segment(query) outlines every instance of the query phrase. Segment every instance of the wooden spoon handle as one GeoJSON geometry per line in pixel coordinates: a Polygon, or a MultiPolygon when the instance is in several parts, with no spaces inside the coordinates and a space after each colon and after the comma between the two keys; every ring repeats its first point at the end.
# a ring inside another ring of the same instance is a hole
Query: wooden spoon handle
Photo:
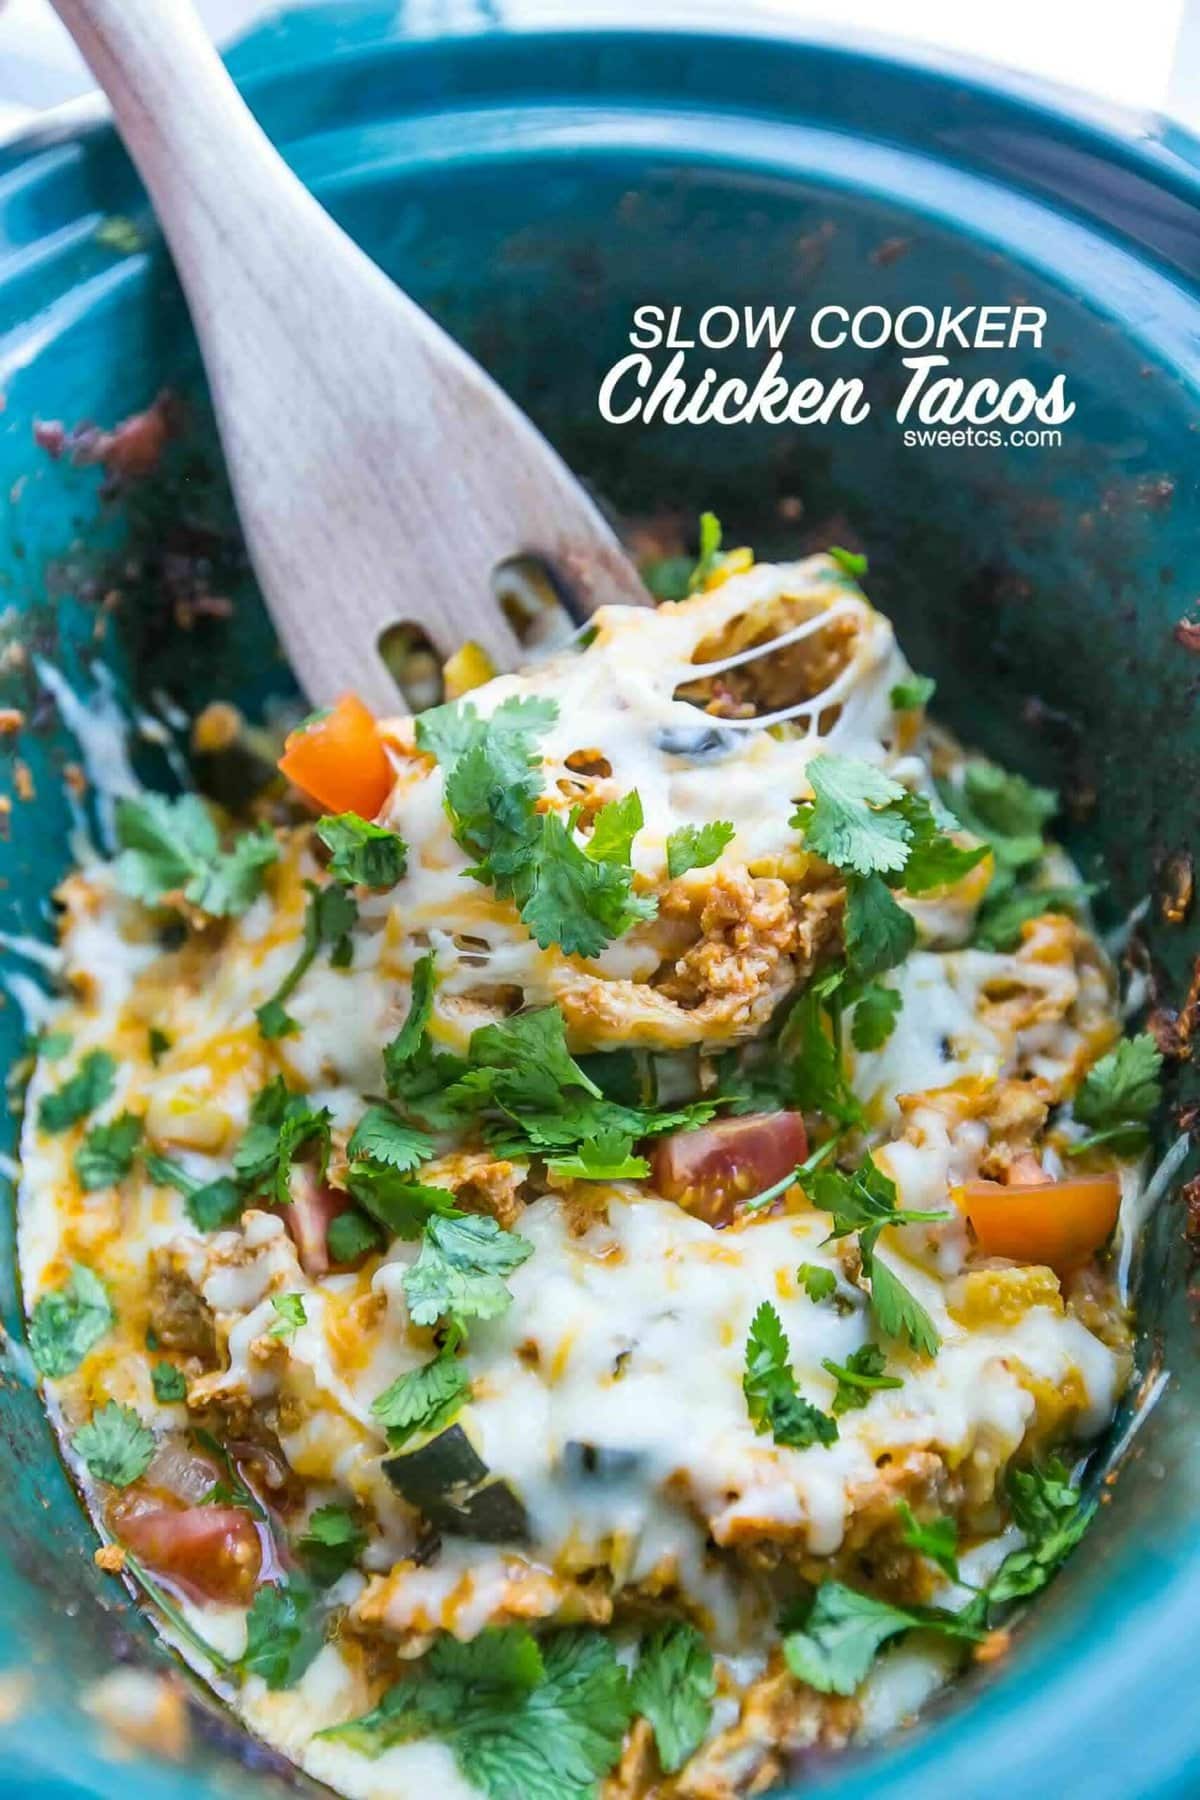
{"type": "Polygon", "coordinates": [[[605,600],[643,601],[645,594],[607,526],[553,450],[479,367],[357,248],[290,171],[245,106],[187,0],[53,0],[112,103],[119,128],[149,192],[184,286],[204,358],[243,529],[275,624],[302,684],[319,704],[352,687],[377,708],[395,709],[398,694],[376,650],[381,629],[403,619],[421,624],[443,656],[472,637],[503,667],[518,661],[521,650],[489,587],[496,563],[519,552],[540,554],[570,576],[584,611],[605,600]]]}

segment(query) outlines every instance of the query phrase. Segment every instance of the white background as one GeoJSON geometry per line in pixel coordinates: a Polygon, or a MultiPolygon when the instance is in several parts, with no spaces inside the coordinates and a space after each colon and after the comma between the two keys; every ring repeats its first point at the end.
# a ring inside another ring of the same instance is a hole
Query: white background
{"type": "MultiPolygon", "coordinates": [[[[1036,74],[1128,106],[1170,112],[1200,131],[1200,0],[830,0],[814,5],[805,0],[756,0],[763,9],[829,25],[848,36],[865,30],[982,57],[1010,68],[1036,74]]],[[[92,85],[46,0],[0,0],[0,133],[15,128],[35,111],[84,93],[92,85]]],[[[256,17],[279,9],[277,0],[197,0],[213,33],[224,42],[256,17]]],[[[720,0],[696,0],[697,10],[720,17],[720,0]]],[[[731,18],[746,16],[740,0],[727,0],[731,18]]],[[[655,0],[644,0],[649,15],[655,0]]]]}

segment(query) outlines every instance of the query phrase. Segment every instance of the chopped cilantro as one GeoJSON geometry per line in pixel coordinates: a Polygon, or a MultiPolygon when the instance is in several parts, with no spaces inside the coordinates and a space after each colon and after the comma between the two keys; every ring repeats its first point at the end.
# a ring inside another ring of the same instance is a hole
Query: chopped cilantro
{"type": "Polygon", "coordinates": [[[803,1262],[797,1269],[797,1278],[809,1299],[815,1303],[831,1298],[837,1292],[837,1278],[835,1272],[827,1267],[803,1262]]]}
{"type": "Polygon", "coordinates": [[[452,1219],[463,1216],[450,1190],[437,1185],[421,1183],[386,1165],[357,1161],[350,1164],[347,1175],[348,1188],[360,1206],[392,1236],[407,1240],[419,1238],[428,1220],[438,1216],[452,1219]]]}
{"type": "Polygon", "coordinates": [[[854,975],[868,982],[904,961],[916,942],[916,928],[912,917],[899,906],[882,876],[875,874],[864,877],[850,875],[847,879],[847,900],[845,929],[847,957],[854,975]]]}
{"type": "Polygon", "coordinates": [[[645,1179],[649,1173],[649,1164],[646,1158],[632,1154],[633,1139],[618,1131],[608,1130],[584,1139],[575,1155],[548,1159],[547,1167],[552,1174],[581,1180],[610,1181],[645,1179]]]}
{"type": "Polygon", "coordinates": [[[855,580],[862,579],[868,572],[868,559],[865,554],[850,551],[840,546],[830,546],[826,552],[845,574],[855,580]]]}
{"type": "Polygon", "coordinates": [[[170,1039],[159,1027],[149,1027],[147,1048],[152,1064],[157,1066],[163,1057],[172,1047],[170,1039]]]}
{"type": "Polygon", "coordinates": [[[840,997],[833,979],[818,977],[801,993],[782,1024],[777,1047],[793,1105],[805,1112],[815,1112],[844,1128],[861,1122],[862,1108],[849,1084],[840,1053],[840,997]],[[830,1001],[833,1009],[827,1019],[830,1001]]]}
{"type": "Polygon", "coordinates": [[[56,1380],[73,1372],[92,1348],[113,1326],[116,1316],[106,1288],[92,1270],[81,1264],[74,1264],[61,1287],[43,1293],[34,1306],[29,1325],[29,1344],[34,1363],[42,1375],[56,1380]]]}
{"type": "Polygon", "coordinates": [[[89,1192],[116,1185],[129,1172],[143,1129],[142,1119],[126,1111],[109,1123],[91,1127],[74,1157],[74,1168],[84,1190],[89,1192]]]}
{"type": "Polygon", "coordinates": [[[327,1227],[326,1239],[329,1256],[334,1263],[349,1265],[357,1263],[361,1258],[381,1247],[381,1235],[376,1224],[357,1209],[350,1208],[336,1216],[327,1227]]]}
{"type": "Polygon", "coordinates": [[[267,1196],[280,1206],[289,1202],[288,1176],[301,1151],[316,1146],[318,1171],[323,1179],[330,1149],[330,1115],[326,1109],[313,1109],[305,1096],[291,1093],[281,1076],[276,1076],[255,1098],[251,1105],[249,1126],[233,1157],[235,1175],[250,1191],[267,1196]]]}
{"type": "Polygon", "coordinates": [[[751,1421],[760,1436],[769,1431],[779,1445],[801,1449],[820,1443],[827,1447],[839,1437],[836,1421],[800,1395],[790,1363],[790,1347],[778,1313],[769,1301],[763,1301],[754,1316],[746,1344],[743,1388],[751,1421]]]}
{"type": "Polygon", "coordinates": [[[278,859],[278,846],[272,833],[265,827],[239,836],[228,851],[222,849],[219,832],[204,801],[189,793],[172,799],[156,794],[118,798],[115,811],[116,836],[121,852],[116,861],[117,880],[125,893],[150,905],[169,904],[179,899],[216,918],[243,914],[262,890],[264,870],[278,859]]]}
{"type": "Polygon", "coordinates": [[[890,704],[896,711],[915,710],[925,707],[933,697],[937,684],[934,678],[914,674],[894,685],[890,691],[890,704]]]}
{"type": "Polygon", "coordinates": [[[111,1401],[93,1413],[91,1420],[77,1431],[71,1440],[73,1448],[93,1478],[118,1487],[127,1487],[144,1473],[155,1453],[156,1439],[131,1407],[111,1401]]]}
{"type": "Polygon", "coordinates": [[[1161,1101],[1162,1056],[1152,1035],[1143,1032],[1120,1043],[1091,1067],[1075,1097],[1072,1110],[1077,1121],[1092,1128],[1089,1136],[1070,1148],[1069,1154],[1079,1155],[1103,1145],[1117,1155],[1137,1155],[1149,1145],[1149,1125],[1161,1101]]]}
{"type": "Polygon", "coordinates": [[[821,1365],[834,1379],[837,1385],[831,1411],[836,1416],[865,1407],[873,1390],[902,1388],[903,1382],[899,1379],[885,1374],[885,1356],[881,1347],[873,1343],[866,1343],[849,1355],[843,1365],[825,1358],[821,1365]]]}
{"type": "Polygon", "coordinates": [[[1071,1483],[1066,1467],[1055,1456],[1042,1468],[1010,1469],[1005,1482],[1014,1521],[1027,1539],[1024,1547],[1010,1553],[986,1587],[988,1602],[1001,1604],[1028,1597],[1043,1588],[1082,1537],[1096,1511],[1094,1504],[1084,1504],[1080,1490],[1071,1483]]]}
{"type": "Polygon", "coordinates": [[[270,1297],[271,1305],[278,1316],[276,1320],[269,1328],[267,1335],[288,1343],[294,1338],[296,1331],[308,1322],[303,1296],[297,1293],[274,1294],[270,1297]]]}
{"type": "Polygon", "coordinates": [[[358,918],[357,902],[336,882],[322,888],[311,882],[306,884],[309,896],[305,916],[302,948],[292,968],[271,997],[255,1011],[264,1038],[274,1039],[293,1034],[298,1028],[295,1021],[288,1015],[284,1004],[294,991],[323,948],[330,949],[330,962],[339,967],[346,966],[351,959],[352,949],[350,934],[358,918]]]}
{"type": "Polygon", "coordinates": [[[309,1518],[306,1530],[298,1540],[297,1549],[307,1571],[320,1586],[330,1586],[355,1564],[367,1542],[367,1536],[349,1507],[335,1504],[329,1504],[316,1509],[309,1518]]]}
{"type": "Polygon", "coordinates": [[[870,1052],[881,1048],[892,1036],[902,1005],[902,997],[899,992],[878,982],[870,982],[862,991],[854,1005],[851,1023],[851,1037],[856,1049],[862,1052],[870,1052]]]}
{"type": "Polygon", "coordinates": [[[491,1800],[592,1800],[598,1783],[617,1763],[630,1714],[629,1682],[606,1637],[594,1630],[558,1631],[541,1646],[521,1627],[489,1627],[467,1644],[448,1636],[439,1639],[417,1670],[396,1683],[370,1713],[318,1734],[340,1741],[370,1757],[416,1737],[437,1736],[450,1746],[463,1777],[491,1800]]]}
{"type": "Polygon", "coordinates": [[[661,1625],[642,1644],[629,1689],[633,1710],[651,1723],[662,1769],[667,1775],[677,1772],[699,1747],[711,1723],[716,1684],[713,1656],[698,1629],[687,1621],[661,1625]]]}
{"type": "Polygon", "coordinates": [[[403,838],[393,831],[369,822],[353,811],[322,817],[315,826],[316,834],[331,853],[329,872],[334,881],[347,885],[360,885],[376,891],[394,887],[406,871],[407,848],[403,838]]]}
{"type": "Polygon", "coordinates": [[[924,1523],[917,1519],[907,1501],[901,1500],[898,1506],[898,1513],[902,1523],[902,1538],[904,1543],[933,1561],[947,1578],[957,1584],[960,1580],[957,1558],[958,1546],[958,1531],[956,1521],[951,1516],[942,1516],[924,1523]]]}
{"type": "Polygon", "coordinates": [[[50,1062],[61,1060],[72,1049],[74,1040],[72,1034],[62,1031],[47,1032],[39,1039],[36,1048],[38,1057],[42,1060],[50,1062]]]}
{"type": "Polygon", "coordinates": [[[368,1108],[356,1127],[347,1145],[347,1156],[352,1160],[362,1158],[403,1173],[412,1171],[433,1154],[433,1141],[427,1134],[401,1121],[390,1108],[376,1105],[368,1108]]]}
{"type": "Polygon", "coordinates": [[[402,1282],[413,1322],[418,1325],[435,1325],[442,1317],[460,1323],[469,1319],[488,1319],[504,1313],[512,1299],[503,1279],[533,1254],[531,1242],[502,1228],[491,1217],[468,1215],[458,1217],[434,1217],[426,1223],[421,1251],[415,1263],[405,1273],[402,1282]]]}
{"type": "Polygon", "coordinates": [[[864,875],[902,871],[907,857],[911,829],[894,804],[907,796],[904,787],[872,764],[836,755],[821,754],[808,763],[805,772],[814,794],[813,801],[800,804],[791,823],[804,831],[805,847],[832,865],[864,875]]]}
{"type": "Polygon", "coordinates": [[[784,1653],[789,1669],[797,1678],[822,1693],[849,1696],[859,1687],[883,1643],[913,1628],[932,1629],[952,1638],[977,1641],[984,1633],[967,1618],[938,1608],[906,1608],[895,1606],[830,1579],[821,1584],[801,1628],[784,1636],[784,1653]]]}
{"type": "Polygon", "coordinates": [[[671,832],[667,839],[667,865],[669,878],[673,880],[692,869],[706,867],[716,862],[725,848],[735,835],[735,826],[727,821],[711,821],[699,827],[688,825],[671,832]]]}
{"type": "Polygon", "coordinates": [[[431,950],[418,959],[413,969],[409,1010],[400,1031],[383,1049],[386,1078],[389,1092],[394,1092],[403,1072],[424,1048],[428,1024],[431,1017],[435,984],[435,954],[431,950]]]}
{"type": "Polygon", "coordinates": [[[311,1586],[303,1576],[294,1573],[277,1583],[259,1587],[246,1618],[246,1646],[239,1665],[243,1674],[259,1675],[271,1691],[294,1687],[322,1647],[323,1628],[311,1586]]]}
{"type": "Polygon", "coordinates": [[[629,864],[631,857],[633,839],[644,824],[644,815],[640,796],[635,788],[618,800],[606,804],[598,812],[586,844],[587,854],[594,860],[629,864]]]}
{"type": "Polygon", "coordinates": [[[630,846],[641,817],[640,801],[630,796],[601,810],[588,843],[576,837],[577,812],[564,819],[557,813],[537,810],[543,779],[535,740],[557,720],[557,707],[549,699],[509,697],[488,719],[479,719],[471,702],[435,709],[417,719],[418,743],[436,755],[445,772],[445,805],[456,840],[475,860],[468,873],[517,905],[522,919],[543,949],[557,943],[565,952],[592,958],[633,923],[654,916],[655,900],[633,894],[630,846]]]}
{"type": "Polygon", "coordinates": [[[93,1049],[84,1056],[75,1072],[56,1091],[42,1095],[39,1103],[38,1122],[43,1131],[57,1133],[81,1121],[111,1096],[115,1085],[116,1061],[107,1050],[93,1049]]]}
{"type": "Polygon", "coordinates": [[[387,1434],[391,1449],[401,1448],[413,1435],[437,1432],[449,1423],[464,1403],[470,1388],[470,1378],[465,1365],[451,1353],[444,1351],[430,1362],[401,1376],[377,1397],[370,1409],[387,1434]]]}
{"type": "Polygon", "coordinates": [[[182,1370],[173,1364],[164,1360],[154,1364],[151,1370],[152,1385],[155,1398],[161,1405],[184,1401],[187,1393],[187,1382],[182,1370]]]}
{"type": "Polygon", "coordinates": [[[145,1171],[156,1184],[173,1188],[183,1196],[188,1217],[198,1230],[207,1232],[224,1228],[236,1223],[245,1207],[245,1196],[238,1182],[229,1177],[218,1177],[208,1182],[201,1182],[193,1178],[177,1162],[150,1151],[145,1158],[145,1171]]]}
{"type": "Polygon", "coordinates": [[[875,1246],[885,1226],[940,1220],[948,1215],[943,1211],[898,1210],[896,1186],[868,1155],[855,1171],[848,1173],[828,1165],[813,1173],[807,1190],[814,1206],[833,1215],[833,1239],[858,1233],[863,1272],[871,1281],[871,1306],[881,1330],[889,1337],[907,1337],[913,1348],[924,1355],[934,1355],[941,1341],[928,1314],[887,1266],[875,1258],[875,1246]]]}

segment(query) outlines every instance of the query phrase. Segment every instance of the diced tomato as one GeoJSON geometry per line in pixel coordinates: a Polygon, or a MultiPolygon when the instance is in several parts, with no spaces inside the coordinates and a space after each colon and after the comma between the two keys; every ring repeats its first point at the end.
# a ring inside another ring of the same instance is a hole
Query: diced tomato
{"type": "Polygon", "coordinates": [[[352,1203],[348,1194],[319,1179],[315,1170],[301,1164],[293,1167],[289,1182],[290,1203],[279,1210],[285,1226],[296,1245],[301,1266],[310,1279],[318,1280],[328,1273],[331,1263],[328,1246],[328,1229],[333,1220],[349,1209],[352,1203]]]}
{"type": "Polygon", "coordinates": [[[651,1182],[658,1193],[717,1228],[730,1224],[740,1204],[772,1186],[805,1160],[809,1151],[803,1117],[799,1112],[759,1113],[722,1120],[693,1130],[669,1134],[656,1140],[651,1157],[651,1182]]]}
{"type": "Polygon", "coordinates": [[[288,736],[279,765],[281,772],[323,808],[336,813],[352,811],[371,821],[381,810],[393,786],[394,773],[373,715],[357,697],[346,693],[329,709],[316,715],[288,736]]]}
{"type": "Polygon", "coordinates": [[[185,1508],[161,1504],[131,1492],[114,1508],[110,1519],[117,1538],[153,1572],[173,1582],[192,1599],[244,1605],[252,1596],[262,1565],[262,1546],[252,1515],[244,1508],[201,1505],[185,1508]]]}
{"type": "Polygon", "coordinates": [[[1024,1263],[1047,1265],[1063,1276],[1082,1266],[1106,1240],[1116,1224],[1120,1202],[1120,1182],[1114,1171],[1103,1174],[1030,1184],[1020,1180],[1007,1185],[985,1180],[971,1181],[953,1192],[956,1203],[966,1215],[982,1252],[1024,1263]]]}

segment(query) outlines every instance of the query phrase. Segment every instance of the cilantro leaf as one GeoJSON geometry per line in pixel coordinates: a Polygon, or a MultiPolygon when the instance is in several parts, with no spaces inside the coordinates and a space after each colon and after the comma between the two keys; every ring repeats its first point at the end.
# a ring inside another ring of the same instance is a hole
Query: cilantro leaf
{"type": "Polygon", "coordinates": [[[353,1512],[343,1505],[328,1504],[316,1509],[310,1516],[306,1529],[297,1542],[297,1550],[310,1576],[321,1586],[330,1586],[355,1564],[367,1544],[367,1534],[358,1523],[353,1512]]]}
{"type": "Polygon", "coordinates": [[[865,1407],[873,1391],[884,1389],[897,1389],[903,1386],[902,1380],[884,1374],[886,1356],[880,1346],[873,1343],[866,1343],[849,1355],[843,1365],[825,1358],[821,1366],[836,1380],[837,1386],[831,1409],[835,1416],[865,1407]]]}
{"type": "Polygon", "coordinates": [[[465,1217],[448,1188],[416,1181],[393,1168],[373,1163],[357,1161],[350,1164],[347,1175],[348,1189],[362,1208],[392,1236],[407,1240],[418,1239],[429,1219],[439,1216],[449,1219],[465,1217]]]}
{"type": "Polygon", "coordinates": [[[793,1105],[805,1112],[816,1112],[846,1128],[862,1121],[862,1107],[848,1082],[839,1047],[837,1018],[830,1027],[825,1018],[825,1002],[830,995],[820,980],[812,982],[798,998],[781,1027],[778,1044],[793,1105]]]}
{"type": "Polygon", "coordinates": [[[389,829],[369,822],[353,811],[323,817],[315,824],[316,835],[331,852],[329,872],[334,881],[348,885],[361,885],[374,890],[382,890],[394,887],[405,873],[407,862],[407,847],[403,838],[389,829]]]}
{"type": "Polygon", "coordinates": [[[267,1332],[268,1336],[286,1342],[291,1342],[297,1330],[308,1323],[303,1296],[297,1293],[274,1294],[270,1297],[271,1305],[278,1316],[267,1332]]]}
{"type": "Polygon", "coordinates": [[[716,862],[735,834],[735,826],[727,821],[711,821],[698,827],[688,825],[671,832],[667,839],[667,864],[669,878],[673,880],[692,869],[706,867],[716,862]]]}
{"type": "Polygon", "coordinates": [[[806,847],[832,865],[866,875],[878,872],[898,872],[904,867],[911,830],[904,817],[892,810],[892,803],[903,799],[907,790],[874,765],[838,755],[822,754],[808,763],[805,772],[815,799],[800,806],[791,822],[803,830],[806,847]]]}
{"type": "Polygon", "coordinates": [[[591,832],[586,841],[586,852],[593,860],[606,861],[628,865],[631,859],[633,839],[644,824],[644,815],[640,796],[635,788],[618,800],[606,804],[598,812],[591,832]]]}
{"type": "Polygon", "coordinates": [[[1094,1129],[1081,1143],[1071,1146],[1069,1154],[1078,1155],[1105,1144],[1118,1155],[1133,1155],[1145,1149],[1149,1141],[1149,1125],[1161,1101],[1161,1080],[1162,1056],[1153,1037],[1146,1032],[1124,1040],[1098,1061],[1087,1074],[1074,1099],[1072,1111],[1079,1122],[1094,1129]]]}
{"type": "Polygon", "coordinates": [[[784,1637],[784,1655],[792,1674],[819,1692],[852,1695],[866,1676],[879,1649],[890,1639],[913,1628],[933,1629],[953,1638],[977,1640],[984,1634],[965,1618],[936,1608],[902,1608],[877,1599],[831,1579],[821,1584],[802,1628],[784,1637]]]}
{"type": "Polygon", "coordinates": [[[903,1004],[900,992],[879,982],[870,982],[862,991],[855,1002],[851,1023],[851,1035],[855,1048],[862,1052],[870,1052],[879,1049],[890,1039],[903,1004]]]}
{"type": "Polygon", "coordinates": [[[813,1173],[808,1186],[809,1197],[819,1210],[829,1211],[833,1217],[833,1239],[858,1233],[863,1272],[871,1281],[870,1301],[873,1313],[885,1336],[907,1337],[912,1347],[923,1355],[934,1356],[941,1341],[929,1315],[891,1270],[876,1259],[874,1252],[879,1235],[886,1226],[932,1221],[947,1217],[944,1211],[899,1210],[895,1185],[868,1155],[858,1169],[850,1173],[827,1166],[813,1173]]]}
{"type": "Polygon", "coordinates": [[[903,886],[907,892],[917,895],[958,882],[988,855],[989,847],[986,841],[968,849],[955,844],[947,832],[958,827],[958,821],[944,812],[939,817],[924,796],[908,794],[897,807],[911,828],[910,848],[903,872],[903,886]]]}
{"type": "Polygon", "coordinates": [[[872,1263],[871,1278],[871,1309],[883,1335],[895,1338],[905,1337],[917,1353],[930,1357],[935,1355],[940,1344],[940,1337],[930,1316],[889,1267],[876,1258],[872,1263]]]}
{"type": "Polygon", "coordinates": [[[253,1192],[269,1196],[277,1205],[286,1205],[290,1199],[288,1179],[294,1160],[315,1145],[319,1174],[324,1179],[331,1139],[329,1110],[312,1108],[304,1095],[292,1093],[281,1076],[276,1076],[255,1098],[251,1105],[249,1126],[235,1152],[233,1162],[235,1175],[253,1192]]]}
{"type": "Polygon", "coordinates": [[[132,1408],[110,1400],[95,1412],[89,1422],[76,1431],[72,1439],[72,1446],[93,1478],[118,1487],[128,1486],[143,1474],[155,1454],[156,1442],[153,1432],[146,1427],[132,1408]]]}
{"type": "Polygon", "coordinates": [[[983,759],[972,759],[962,769],[960,786],[955,789],[952,804],[969,829],[991,843],[998,860],[1017,867],[1038,860],[1044,852],[1043,833],[1058,809],[1058,796],[1053,790],[1037,787],[1018,774],[1010,773],[983,759]]]}
{"type": "Polygon", "coordinates": [[[368,1108],[356,1127],[347,1145],[347,1156],[352,1160],[362,1158],[404,1173],[413,1170],[432,1155],[434,1146],[429,1135],[403,1122],[388,1108],[376,1105],[368,1108]]]}
{"type": "Polygon", "coordinates": [[[106,1287],[92,1270],[81,1264],[74,1264],[62,1286],[42,1294],[34,1306],[28,1328],[29,1347],[35,1365],[41,1374],[52,1379],[58,1379],[73,1372],[92,1348],[113,1326],[116,1316],[106,1287]]]}
{"type": "Polygon", "coordinates": [[[540,814],[540,831],[532,846],[532,855],[519,885],[523,900],[520,916],[541,948],[559,945],[565,954],[593,958],[633,924],[654,917],[658,904],[653,895],[639,896],[632,891],[633,871],[628,862],[597,859],[589,847],[582,847],[574,835],[574,815],[565,821],[556,813],[540,814]]]}
{"type": "Polygon", "coordinates": [[[381,1247],[382,1239],[377,1225],[361,1211],[351,1208],[337,1215],[329,1224],[326,1234],[326,1241],[330,1258],[335,1264],[354,1265],[363,1257],[381,1247]]]}
{"type": "Polygon", "coordinates": [[[1045,1586],[1084,1534],[1096,1511],[1095,1504],[1083,1504],[1081,1491],[1071,1483],[1067,1469],[1058,1458],[1051,1458],[1045,1468],[1033,1467],[1026,1471],[1010,1468],[1005,1482],[1013,1519],[1027,1539],[1025,1546],[1009,1554],[986,1587],[989,1603],[1000,1604],[1031,1596],[1045,1586]]]}
{"type": "Polygon", "coordinates": [[[72,1034],[62,1031],[45,1032],[36,1043],[36,1054],[40,1060],[50,1062],[61,1060],[72,1049],[74,1040],[72,1034]]]}
{"type": "Polygon", "coordinates": [[[790,1346],[778,1313],[770,1302],[762,1301],[752,1320],[746,1346],[743,1389],[751,1422],[759,1435],[770,1432],[778,1444],[803,1450],[817,1443],[828,1446],[838,1438],[836,1421],[799,1395],[790,1361],[790,1346]]]}
{"type": "Polygon", "coordinates": [[[422,1247],[416,1262],[405,1272],[402,1282],[414,1324],[433,1325],[442,1317],[460,1321],[497,1317],[507,1309],[512,1297],[502,1278],[520,1266],[534,1251],[531,1242],[502,1228],[487,1215],[433,1218],[426,1223],[422,1247]]]}
{"type": "Polygon", "coordinates": [[[896,711],[915,710],[925,707],[932,698],[937,686],[936,681],[931,677],[913,674],[891,687],[889,699],[891,705],[896,711]]]}
{"type": "Polygon", "coordinates": [[[342,886],[335,883],[322,887],[306,882],[309,897],[305,914],[302,948],[292,968],[268,1001],[256,1009],[261,1035],[273,1039],[292,1034],[298,1027],[286,1011],[284,1005],[324,947],[330,949],[333,966],[346,967],[352,953],[350,934],[359,917],[357,903],[342,886]]]}
{"type": "Polygon", "coordinates": [[[417,1671],[396,1684],[370,1714],[319,1734],[348,1743],[364,1754],[378,1756],[390,1746],[435,1734],[450,1745],[463,1776],[491,1800],[594,1800],[597,1783],[617,1763],[630,1713],[629,1684],[608,1640],[595,1630],[559,1631],[546,1640],[544,1653],[529,1633],[518,1627],[489,1627],[468,1644],[440,1638],[417,1671]]]}
{"type": "Polygon", "coordinates": [[[395,1083],[400,1079],[402,1070],[415,1059],[423,1047],[432,1010],[435,985],[435,955],[430,951],[419,958],[413,968],[409,1009],[404,1023],[395,1037],[384,1048],[384,1064],[389,1093],[393,1092],[395,1083]]]}
{"type": "Polygon", "coordinates": [[[130,897],[153,906],[180,896],[192,906],[217,918],[244,913],[261,892],[264,870],[278,859],[278,844],[266,826],[238,837],[229,851],[223,850],[215,822],[203,801],[190,793],[172,799],[156,794],[121,797],[116,801],[115,824],[120,853],[115,864],[118,883],[130,897]]]}
{"type": "Polygon", "coordinates": [[[173,1188],[183,1195],[188,1216],[197,1229],[205,1232],[221,1229],[236,1223],[245,1207],[245,1196],[238,1182],[229,1177],[219,1177],[205,1184],[195,1180],[177,1162],[150,1151],[145,1157],[145,1171],[156,1184],[173,1188]]]}
{"type": "Polygon", "coordinates": [[[957,1523],[952,1516],[942,1516],[927,1522],[918,1521],[907,1501],[900,1500],[897,1511],[902,1522],[902,1541],[934,1562],[950,1581],[958,1584],[960,1577],[957,1559],[958,1541],[957,1523]]]}
{"type": "Polygon", "coordinates": [[[271,1691],[295,1687],[323,1645],[323,1630],[311,1586],[305,1578],[294,1572],[285,1580],[258,1588],[246,1619],[246,1646],[239,1665],[243,1675],[259,1675],[271,1691]]]}
{"type": "Polygon", "coordinates": [[[687,1621],[660,1626],[643,1642],[629,1690],[633,1711],[645,1717],[652,1726],[661,1766],[666,1774],[676,1773],[699,1747],[711,1723],[716,1684],[713,1656],[698,1629],[687,1621]]]}
{"type": "Polygon", "coordinates": [[[371,1403],[371,1411],[387,1434],[389,1447],[399,1449],[415,1434],[435,1433],[449,1423],[464,1404],[470,1389],[470,1378],[464,1363],[451,1353],[444,1351],[430,1362],[399,1377],[371,1403]]]}
{"type": "Polygon", "coordinates": [[[916,927],[913,918],[895,901],[887,884],[879,874],[848,877],[845,933],[848,962],[855,975],[866,982],[904,961],[916,942],[916,927]]]}
{"type": "Polygon", "coordinates": [[[165,1360],[155,1363],[151,1370],[152,1386],[155,1398],[161,1405],[185,1401],[187,1392],[187,1382],[182,1370],[165,1360]]]}
{"type": "Polygon", "coordinates": [[[579,1088],[598,1099],[601,1091],[567,1051],[564,1018],[556,1006],[546,1006],[480,1028],[472,1034],[468,1054],[471,1068],[459,1084],[469,1102],[490,1101],[512,1113],[557,1111],[563,1088],[579,1088]]]}
{"type": "Polygon", "coordinates": [[[833,1270],[825,1266],[803,1263],[797,1268],[797,1276],[808,1298],[814,1303],[818,1303],[833,1296],[837,1290],[837,1277],[833,1270]]]}
{"type": "Polygon", "coordinates": [[[88,1052],[82,1059],[76,1071],[54,1092],[44,1094],[39,1101],[38,1121],[42,1131],[57,1133],[79,1122],[111,1096],[115,1085],[116,1061],[107,1050],[96,1049],[88,1052]]]}
{"type": "Polygon", "coordinates": [[[594,1181],[640,1180],[649,1176],[649,1163],[646,1158],[632,1154],[633,1139],[620,1132],[611,1130],[583,1139],[576,1154],[550,1159],[546,1166],[554,1175],[594,1181]]]}
{"type": "Polygon", "coordinates": [[[116,1185],[129,1172],[143,1129],[143,1119],[126,1111],[108,1123],[92,1127],[74,1157],[74,1168],[84,1190],[89,1192],[116,1185]]]}

